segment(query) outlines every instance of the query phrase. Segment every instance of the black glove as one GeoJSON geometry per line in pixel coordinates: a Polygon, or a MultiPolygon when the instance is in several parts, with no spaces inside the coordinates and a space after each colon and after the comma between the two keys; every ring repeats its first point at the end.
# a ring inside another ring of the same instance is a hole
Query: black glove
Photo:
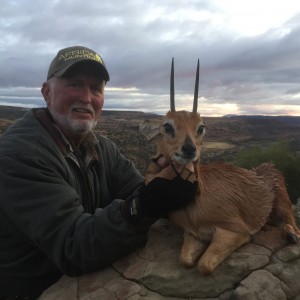
{"type": "Polygon", "coordinates": [[[131,217],[132,220],[136,219],[137,220],[144,216],[156,218],[166,216],[169,212],[183,208],[195,199],[198,186],[197,181],[191,183],[190,181],[182,179],[179,175],[173,179],[169,180],[164,178],[156,177],[147,185],[143,185],[133,196],[126,200],[124,206],[125,210],[123,214],[125,213],[127,219],[131,217]]]}

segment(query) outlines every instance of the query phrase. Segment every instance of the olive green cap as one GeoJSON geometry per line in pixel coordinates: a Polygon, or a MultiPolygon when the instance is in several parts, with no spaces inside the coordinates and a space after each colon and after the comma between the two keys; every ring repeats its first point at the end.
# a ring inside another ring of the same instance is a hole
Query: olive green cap
{"type": "Polygon", "coordinates": [[[64,75],[71,67],[80,62],[84,62],[85,61],[90,62],[94,62],[96,66],[98,66],[100,71],[103,75],[104,80],[107,82],[110,78],[104,62],[102,58],[99,54],[92,50],[86,47],[80,46],[75,46],[71,47],[68,47],[60,50],[52,61],[49,67],[47,78],[47,80],[54,76],[54,75],[60,77],[64,75]]]}

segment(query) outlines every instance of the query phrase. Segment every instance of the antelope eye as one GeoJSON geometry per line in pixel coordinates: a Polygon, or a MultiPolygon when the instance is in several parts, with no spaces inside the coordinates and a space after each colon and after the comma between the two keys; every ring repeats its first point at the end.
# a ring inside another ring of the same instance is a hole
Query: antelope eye
{"type": "Polygon", "coordinates": [[[171,124],[167,123],[166,123],[162,126],[164,126],[165,132],[167,134],[172,136],[173,138],[175,133],[173,126],[171,124]]]}
{"type": "Polygon", "coordinates": [[[204,131],[205,127],[205,125],[200,125],[197,130],[197,135],[201,135],[204,131]]]}

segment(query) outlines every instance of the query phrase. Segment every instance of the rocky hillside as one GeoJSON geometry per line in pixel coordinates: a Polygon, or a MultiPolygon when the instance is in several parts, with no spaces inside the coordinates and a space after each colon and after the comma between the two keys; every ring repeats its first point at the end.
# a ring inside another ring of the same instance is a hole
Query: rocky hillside
{"type": "MultiPolygon", "coordinates": [[[[234,117],[203,117],[207,129],[203,144],[203,148],[201,158],[202,163],[207,163],[220,160],[227,161],[232,161],[240,149],[246,148],[250,148],[254,146],[267,147],[274,143],[285,141],[290,143],[293,152],[300,152],[300,117],[256,117],[236,116],[234,117]]],[[[150,157],[155,154],[155,149],[154,145],[149,144],[147,140],[137,132],[142,121],[146,119],[155,120],[161,120],[163,116],[134,112],[104,112],[101,121],[98,125],[97,130],[101,133],[111,138],[120,148],[125,155],[134,161],[137,167],[144,172],[150,157]]]]}
{"type": "MultiPolygon", "coordinates": [[[[243,148],[247,148],[255,146],[266,147],[276,142],[285,141],[289,141],[292,146],[292,150],[296,152],[300,152],[300,117],[273,117],[251,116],[233,116],[229,117],[203,117],[205,123],[207,127],[207,132],[203,142],[202,163],[206,163],[219,160],[229,161],[233,160],[239,150],[243,148]]],[[[124,111],[103,111],[100,122],[97,126],[96,131],[112,139],[126,156],[133,161],[139,170],[144,173],[150,158],[155,154],[155,146],[148,143],[146,139],[138,133],[138,127],[144,119],[161,120],[162,116],[140,112],[124,111]]],[[[21,117],[27,109],[23,108],[0,106],[0,133],[17,119],[21,117]]]]}

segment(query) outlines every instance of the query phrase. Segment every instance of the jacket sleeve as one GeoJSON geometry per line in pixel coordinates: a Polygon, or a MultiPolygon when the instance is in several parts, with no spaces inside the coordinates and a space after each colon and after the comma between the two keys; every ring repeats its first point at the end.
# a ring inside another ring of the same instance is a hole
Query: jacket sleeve
{"type": "MultiPolygon", "coordinates": [[[[104,208],[98,208],[93,215],[85,213],[76,190],[67,182],[68,172],[62,165],[58,168],[59,162],[26,153],[22,155],[8,155],[0,156],[0,186],[1,194],[0,209],[1,227],[6,229],[9,235],[15,236],[26,243],[36,246],[36,251],[41,251],[64,273],[70,276],[77,276],[89,271],[106,266],[128,253],[145,242],[147,231],[138,231],[127,223],[121,216],[120,211],[121,199],[115,199],[104,208]]],[[[129,162],[123,161],[124,157],[119,157],[114,168],[122,167],[129,162]]],[[[141,175],[132,175],[132,179],[138,180],[131,187],[140,184],[142,179],[141,175]]],[[[126,193],[131,189],[128,181],[125,193],[121,188],[119,194],[126,193]]]]}

